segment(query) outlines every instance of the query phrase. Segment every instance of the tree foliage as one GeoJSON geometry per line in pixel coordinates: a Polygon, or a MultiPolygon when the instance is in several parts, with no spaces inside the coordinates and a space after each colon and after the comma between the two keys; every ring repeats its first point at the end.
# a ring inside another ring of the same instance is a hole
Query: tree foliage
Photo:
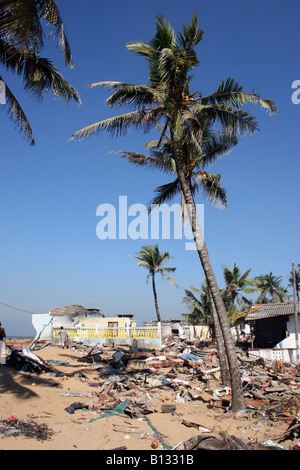
{"type": "Polygon", "coordinates": [[[59,10],[54,0],[2,0],[0,6],[0,64],[2,68],[0,80],[5,83],[5,93],[6,103],[2,106],[21,134],[31,145],[35,144],[32,128],[19,102],[10,88],[5,73],[7,71],[11,72],[21,79],[25,90],[41,102],[45,92],[50,93],[56,98],[64,99],[68,104],[71,100],[80,103],[78,92],[65,80],[61,73],[50,60],[41,56],[41,52],[44,46],[45,26],[48,30],[50,35],[58,41],[58,45],[63,51],[66,66],[73,67],[70,45],[68,40],[65,26],[60,15],[59,10]]]}

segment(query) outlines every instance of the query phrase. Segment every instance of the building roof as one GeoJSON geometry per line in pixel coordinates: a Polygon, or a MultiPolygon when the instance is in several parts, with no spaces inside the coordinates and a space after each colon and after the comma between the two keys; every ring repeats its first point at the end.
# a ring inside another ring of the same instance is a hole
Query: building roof
{"type": "MultiPolygon", "coordinates": [[[[278,303],[258,304],[252,305],[253,312],[248,314],[246,318],[246,321],[256,320],[284,315],[294,315],[294,302],[287,302],[285,303],[278,303]]],[[[297,302],[297,313],[300,313],[300,302],[297,302]]]]}
{"type": "Polygon", "coordinates": [[[52,316],[61,316],[65,315],[70,316],[75,316],[79,315],[84,314],[86,313],[87,309],[80,305],[71,305],[69,306],[53,308],[49,311],[52,316]]]}

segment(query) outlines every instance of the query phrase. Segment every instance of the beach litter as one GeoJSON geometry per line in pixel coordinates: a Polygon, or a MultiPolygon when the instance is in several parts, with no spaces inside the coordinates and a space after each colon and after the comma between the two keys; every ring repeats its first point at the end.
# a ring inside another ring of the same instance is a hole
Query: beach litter
{"type": "Polygon", "coordinates": [[[6,419],[0,419],[0,434],[2,434],[2,438],[14,436],[15,437],[21,435],[27,438],[33,438],[44,441],[51,438],[54,432],[54,431],[45,424],[37,424],[34,420],[30,418],[25,421],[20,420],[17,418],[11,419],[11,416],[6,419]]]}

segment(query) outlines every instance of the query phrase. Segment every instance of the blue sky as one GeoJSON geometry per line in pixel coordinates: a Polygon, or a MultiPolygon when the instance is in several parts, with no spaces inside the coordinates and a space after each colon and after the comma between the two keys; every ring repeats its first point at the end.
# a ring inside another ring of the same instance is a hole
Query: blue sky
{"type": "Polygon", "coordinates": [[[47,313],[50,308],[77,303],[87,307],[101,308],[106,317],[128,312],[134,315],[138,323],[155,318],[151,285],[146,283],[146,272],[130,257],[144,245],[157,242],[162,251],[169,251],[175,258],[168,264],[177,268],[173,276],[179,287],[170,286],[164,279],[157,279],[158,299],[163,319],[178,317],[187,309],[182,303],[184,289],[193,285],[200,286],[205,278],[196,252],[185,251],[185,240],[99,240],[96,235],[97,207],[105,203],[117,205],[119,196],[127,195],[128,205],[139,203],[147,205],[156,187],[169,181],[164,175],[130,166],[119,157],[107,152],[118,150],[142,151],[150,136],[133,130],[125,137],[116,139],[104,134],[83,143],[68,140],[71,134],[82,127],[115,114],[105,103],[108,94],[105,90],[84,88],[91,83],[104,80],[119,80],[139,84],[147,82],[147,69],[142,59],[126,49],[126,43],[135,40],[149,41],[155,33],[155,16],[161,14],[167,17],[176,30],[198,13],[198,24],[204,31],[204,39],[196,49],[202,64],[193,72],[192,91],[214,92],[223,78],[231,76],[249,91],[255,90],[264,98],[273,98],[278,106],[278,115],[271,117],[257,105],[250,110],[259,120],[260,132],[251,137],[243,138],[235,149],[213,167],[212,171],[221,173],[223,186],[228,190],[229,212],[212,207],[199,197],[195,202],[204,204],[205,238],[219,286],[223,287],[222,264],[232,267],[235,262],[244,273],[250,267],[252,276],[273,272],[286,285],[292,262],[299,263],[299,136],[300,106],[292,103],[292,82],[300,79],[299,54],[299,20],[300,6],[298,0],[228,1],[171,0],[146,2],[132,0],[111,2],[58,0],[58,5],[67,28],[75,65],[73,70],[65,69],[61,53],[52,42],[47,43],[43,55],[52,59],[68,81],[77,89],[82,100],[82,106],[64,103],[46,95],[41,105],[22,90],[21,84],[14,76],[4,73],[8,83],[24,109],[34,130],[36,146],[31,148],[16,131],[5,112],[0,113],[1,126],[0,153],[0,286],[0,319],[9,336],[34,334],[30,312],[47,313]],[[7,308],[3,303],[18,309],[7,308]]]}

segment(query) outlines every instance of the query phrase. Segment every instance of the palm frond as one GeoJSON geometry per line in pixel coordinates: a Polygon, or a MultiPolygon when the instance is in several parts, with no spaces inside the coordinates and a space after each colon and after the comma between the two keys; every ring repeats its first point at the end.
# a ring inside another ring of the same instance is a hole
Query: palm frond
{"type": "Polygon", "coordinates": [[[138,41],[132,41],[128,43],[127,42],[126,46],[129,50],[143,56],[144,57],[149,60],[155,60],[157,57],[157,51],[153,49],[154,48],[150,45],[146,43],[138,41]]]}
{"type": "Polygon", "coordinates": [[[145,86],[137,86],[130,84],[124,84],[119,87],[117,91],[107,99],[107,103],[109,107],[113,107],[128,106],[137,106],[138,108],[153,104],[157,98],[157,94],[155,92],[152,88],[145,86]]]}
{"type": "Polygon", "coordinates": [[[70,140],[78,140],[83,141],[94,135],[97,135],[103,131],[107,131],[113,135],[119,136],[125,134],[128,128],[132,126],[143,128],[144,130],[148,130],[152,123],[147,122],[145,110],[137,110],[139,111],[134,111],[110,118],[90,125],[75,132],[70,138],[70,140]]]}
{"type": "MultiPolygon", "coordinates": [[[[162,275],[164,278],[164,279],[168,280],[171,284],[177,287],[178,287],[177,283],[171,278],[164,273],[162,273],[162,275]]],[[[167,269],[169,268],[165,268],[165,270],[167,269]]],[[[175,267],[174,271],[176,269],[175,267]]]]}
{"type": "Polygon", "coordinates": [[[63,98],[68,104],[70,100],[74,100],[78,103],[81,102],[77,91],[64,79],[62,75],[54,66],[50,60],[38,56],[37,54],[30,51],[25,51],[0,39],[0,62],[7,68],[22,78],[25,90],[31,92],[37,99],[42,100],[44,91],[49,92],[57,98],[63,98]]]}
{"type": "Polygon", "coordinates": [[[156,33],[155,37],[151,40],[149,44],[153,47],[154,50],[161,51],[165,48],[175,46],[176,42],[176,38],[174,30],[172,26],[168,20],[162,15],[156,15],[156,33]]]}
{"type": "Polygon", "coordinates": [[[226,189],[221,186],[220,181],[221,176],[218,174],[209,173],[204,171],[201,171],[194,173],[193,178],[196,179],[196,184],[194,189],[202,192],[208,202],[213,205],[220,208],[227,208],[228,201],[227,200],[227,194],[226,189]]]}
{"type": "Polygon", "coordinates": [[[191,309],[195,310],[203,315],[205,314],[205,309],[203,303],[197,298],[195,294],[201,294],[200,290],[193,287],[190,288],[193,290],[185,289],[185,296],[183,299],[183,303],[184,303],[191,309]]]}
{"type": "Polygon", "coordinates": [[[59,37],[58,46],[62,49],[64,56],[65,64],[73,68],[74,64],[72,58],[71,50],[65,26],[63,22],[58,8],[54,0],[45,0],[38,2],[40,8],[41,14],[42,19],[45,20],[50,27],[51,33],[55,38],[59,37]]]}
{"type": "Polygon", "coordinates": [[[249,270],[246,270],[244,274],[240,276],[239,280],[239,284],[242,286],[247,281],[248,284],[248,279],[247,279],[251,271],[251,268],[247,269],[249,270]]]}
{"type": "Polygon", "coordinates": [[[201,103],[206,104],[217,105],[223,107],[230,107],[237,110],[246,104],[250,103],[253,104],[258,104],[262,107],[267,109],[271,114],[276,114],[277,109],[273,100],[267,100],[261,99],[259,93],[248,93],[244,92],[242,87],[232,78],[230,77],[226,79],[223,79],[216,92],[210,95],[201,98],[201,103]]]}
{"type": "Polygon", "coordinates": [[[257,121],[255,117],[250,115],[248,112],[239,110],[234,110],[230,108],[221,107],[214,105],[195,104],[194,107],[195,115],[200,117],[205,117],[208,121],[213,122],[218,122],[221,126],[222,130],[225,131],[230,132],[236,135],[242,135],[255,134],[259,130],[257,121]]]}
{"type": "Polygon", "coordinates": [[[10,43],[25,49],[39,50],[44,46],[43,35],[42,21],[45,21],[50,30],[50,34],[54,39],[58,38],[58,46],[63,50],[65,62],[67,66],[73,67],[72,55],[70,45],[68,40],[65,26],[63,22],[58,8],[54,0],[1,0],[0,13],[0,27],[1,35],[11,42],[10,43]]]}
{"type": "Polygon", "coordinates": [[[166,86],[173,87],[175,82],[176,77],[177,65],[177,58],[172,49],[168,48],[164,48],[162,51],[160,56],[158,69],[160,73],[161,80],[164,82],[166,86]]]}
{"type": "Polygon", "coordinates": [[[102,88],[107,88],[114,92],[106,101],[109,107],[129,106],[133,105],[145,107],[147,105],[153,104],[157,97],[157,92],[151,88],[145,85],[141,85],[137,86],[129,83],[117,81],[100,81],[102,82],[97,82],[87,85],[87,88],[93,88],[97,87],[102,88]]]}
{"type": "Polygon", "coordinates": [[[173,181],[173,182],[163,185],[159,186],[155,191],[156,195],[151,201],[149,205],[148,212],[151,212],[157,206],[159,206],[168,201],[172,200],[176,194],[178,194],[181,192],[180,185],[178,178],[173,181]]]}
{"type": "Polygon", "coordinates": [[[159,152],[154,152],[155,156],[150,156],[142,154],[137,152],[116,151],[111,153],[118,153],[122,154],[122,158],[126,158],[127,161],[137,166],[145,166],[149,168],[157,169],[166,173],[174,173],[174,165],[172,164],[172,160],[166,157],[159,152]]]}
{"type": "Polygon", "coordinates": [[[1,105],[0,108],[5,111],[6,111],[10,118],[13,122],[20,133],[24,136],[25,140],[29,142],[31,145],[35,145],[34,137],[33,136],[33,132],[28,120],[22,108],[17,100],[7,85],[4,80],[0,75],[0,79],[5,83],[5,96],[6,100],[5,104],[1,105]]]}
{"type": "Polygon", "coordinates": [[[1,36],[14,44],[27,48],[32,47],[38,49],[43,47],[43,35],[42,26],[40,22],[38,7],[36,1],[14,0],[2,0],[0,7],[0,28],[1,36]]]}
{"type": "Polygon", "coordinates": [[[202,168],[207,165],[212,165],[217,159],[226,155],[238,144],[238,139],[236,135],[226,131],[222,132],[218,132],[210,134],[209,138],[203,139],[202,148],[202,155],[200,160],[202,168]]]}
{"type": "Polygon", "coordinates": [[[195,65],[199,63],[196,59],[194,48],[203,38],[204,32],[203,30],[199,30],[197,24],[197,13],[195,13],[191,23],[189,22],[181,28],[183,32],[179,31],[178,36],[178,46],[182,49],[186,51],[189,55],[194,57],[195,65]]]}

